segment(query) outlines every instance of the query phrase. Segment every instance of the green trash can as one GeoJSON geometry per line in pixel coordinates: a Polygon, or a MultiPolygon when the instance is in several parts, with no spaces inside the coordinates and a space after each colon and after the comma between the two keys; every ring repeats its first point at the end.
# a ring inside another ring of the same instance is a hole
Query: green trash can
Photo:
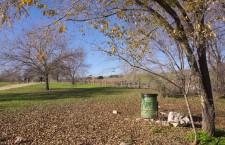
{"type": "Polygon", "coordinates": [[[141,94],[141,116],[142,118],[151,119],[156,118],[158,115],[158,107],[157,96],[159,95],[155,94],[141,94]]]}

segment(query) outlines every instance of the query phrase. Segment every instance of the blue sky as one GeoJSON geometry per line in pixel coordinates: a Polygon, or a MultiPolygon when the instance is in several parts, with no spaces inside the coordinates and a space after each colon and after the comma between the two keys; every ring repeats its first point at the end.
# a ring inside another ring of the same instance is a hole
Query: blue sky
{"type": "MultiPolygon", "coordinates": [[[[70,39],[71,43],[69,47],[73,48],[82,47],[83,47],[87,55],[86,62],[90,67],[89,67],[87,75],[99,76],[100,75],[107,76],[112,75],[119,74],[122,72],[119,68],[119,64],[120,64],[118,60],[113,60],[113,59],[102,52],[97,51],[97,49],[96,45],[102,46],[102,42],[108,39],[96,30],[87,25],[85,25],[86,30],[85,31],[85,36],[84,34],[80,32],[81,24],[70,22],[67,25],[67,29],[66,33],[69,34],[70,39]]],[[[13,29],[7,28],[5,32],[1,30],[0,34],[2,38],[5,35],[9,36],[7,37],[12,37],[19,34],[22,29],[29,29],[30,26],[45,23],[43,24],[53,23],[49,19],[44,16],[42,16],[41,10],[35,9],[37,8],[32,8],[30,11],[30,16],[26,18],[22,18],[20,21],[16,21],[13,25],[13,29]]]]}
{"type": "Polygon", "coordinates": [[[72,45],[70,46],[78,47],[80,47],[79,46],[84,48],[87,54],[87,61],[86,59],[87,64],[90,64],[89,73],[89,75],[92,75],[97,76],[102,75],[106,76],[114,74],[119,74],[120,72],[118,60],[113,60],[113,58],[102,52],[98,51],[98,46],[104,47],[105,46],[101,43],[107,39],[103,34],[92,28],[88,25],[85,26],[85,33],[81,33],[80,30],[79,25],[74,23],[69,23],[67,33],[72,33],[74,39],[72,41],[72,45]]]}

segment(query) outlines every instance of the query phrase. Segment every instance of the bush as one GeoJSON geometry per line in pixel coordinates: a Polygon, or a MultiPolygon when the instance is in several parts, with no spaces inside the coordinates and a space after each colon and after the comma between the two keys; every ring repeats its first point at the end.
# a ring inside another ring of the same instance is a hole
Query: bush
{"type": "Polygon", "coordinates": [[[97,79],[104,79],[104,77],[102,76],[98,76],[97,79]]]}
{"type": "MultiPolygon", "coordinates": [[[[201,130],[197,132],[197,136],[198,144],[201,145],[225,145],[225,132],[221,130],[217,129],[216,130],[215,137],[210,136],[209,134],[204,132],[201,130]]],[[[188,141],[193,142],[194,140],[194,133],[192,132],[188,134],[187,139],[188,141]]]]}

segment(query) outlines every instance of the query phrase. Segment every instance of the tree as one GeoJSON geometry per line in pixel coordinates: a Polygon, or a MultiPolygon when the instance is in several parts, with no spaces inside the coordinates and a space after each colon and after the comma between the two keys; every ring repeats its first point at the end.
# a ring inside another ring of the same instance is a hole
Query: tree
{"type": "Polygon", "coordinates": [[[224,91],[224,87],[223,87],[225,83],[225,57],[224,52],[225,54],[224,41],[224,35],[223,35],[218,38],[216,38],[208,42],[208,59],[209,65],[212,71],[212,77],[213,87],[215,91],[219,93],[223,93],[224,91]]]}
{"type": "Polygon", "coordinates": [[[23,81],[21,70],[18,66],[13,66],[15,67],[8,67],[1,71],[0,76],[0,81],[3,82],[19,82],[23,81]]]}
{"type": "Polygon", "coordinates": [[[97,79],[104,79],[104,77],[102,76],[98,76],[97,79]]]}
{"type": "Polygon", "coordinates": [[[24,80],[22,81],[29,83],[32,79],[36,78],[34,77],[39,75],[38,74],[37,70],[32,67],[28,67],[30,66],[26,67],[23,71],[23,76],[24,80]]]}
{"type": "Polygon", "coordinates": [[[86,56],[84,50],[81,48],[76,48],[78,49],[73,49],[71,53],[70,51],[70,55],[64,62],[66,70],[67,73],[73,85],[74,83],[75,85],[75,77],[79,75],[80,74],[84,74],[86,70],[87,66],[88,67],[85,63],[85,58],[86,56]]]}
{"type": "MultiPolygon", "coordinates": [[[[225,12],[224,8],[224,4],[221,0],[213,1],[197,0],[193,1],[173,0],[168,1],[164,0],[157,1],[155,0],[126,0],[124,1],[116,0],[114,1],[97,1],[94,5],[86,6],[84,11],[85,15],[73,15],[66,20],[75,21],[84,21],[91,20],[91,25],[109,37],[112,41],[108,42],[111,46],[111,50],[105,50],[112,55],[115,55],[135,66],[140,65],[136,60],[141,60],[145,54],[151,52],[153,38],[156,37],[165,35],[164,41],[172,41],[178,44],[180,48],[184,51],[186,58],[193,75],[198,77],[200,86],[199,95],[201,99],[202,113],[202,129],[213,136],[215,129],[215,112],[210,78],[206,56],[207,54],[207,41],[217,36],[216,33],[211,28],[219,25],[224,29],[224,22],[225,18],[223,16],[225,12]],[[110,15],[114,20],[112,21],[109,20],[110,15]],[[131,56],[134,60],[130,60],[131,56]]],[[[72,13],[77,11],[74,8],[72,13]]]]}
{"type": "Polygon", "coordinates": [[[62,62],[60,63],[56,66],[56,67],[52,73],[51,71],[51,74],[52,78],[58,82],[62,81],[61,80],[61,79],[66,78],[67,75],[65,74],[67,74],[65,66],[63,62],[62,62]]]}
{"type": "Polygon", "coordinates": [[[1,1],[0,6],[0,27],[4,25],[6,22],[10,28],[12,24],[11,23],[19,14],[22,11],[26,13],[24,14],[27,14],[26,11],[23,11],[26,9],[23,9],[20,11],[17,8],[18,1],[16,0],[4,0],[6,1],[1,1]]]}
{"type": "Polygon", "coordinates": [[[39,72],[40,74],[44,76],[45,81],[46,85],[46,90],[49,90],[49,74],[56,69],[63,60],[67,58],[69,54],[67,50],[67,42],[65,38],[53,29],[48,28],[42,29],[35,29],[35,28],[31,30],[33,31],[24,31],[24,33],[18,37],[13,40],[5,46],[4,47],[5,50],[9,50],[4,53],[3,52],[3,57],[7,60],[9,60],[21,63],[22,66],[28,68],[32,68],[39,72]]]}

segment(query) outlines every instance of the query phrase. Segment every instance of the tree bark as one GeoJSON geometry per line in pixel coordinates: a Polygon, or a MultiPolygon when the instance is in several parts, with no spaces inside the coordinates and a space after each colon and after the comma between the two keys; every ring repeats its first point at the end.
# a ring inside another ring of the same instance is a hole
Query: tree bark
{"type": "Polygon", "coordinates": [[[56,77],[57,82],[59,82],[59,74],[57,72],[56,77]]]}
{"type": "Polygon", "coordinates": [[[197,61],[195,58],[193,52],[190,48],[188,44],[187,39],[180,39],[183,41],[178,41],[185,52],[189,63],[189,65],[193,74],[199,78],[199,84],[200,86],[199,95],[201,99],[202,115],[202,129],[203,131],[208,133],[213,136],[215,132],[215,112],[213,98],[212,93],[211,82],[210,78],[209,73],[206,56],[206,42],[204,36],[200,37],[200,42],[197,49],[198,59],[197,61]]]}
{"type": "Polygon", "coordinates": [[[46,90],[49,90],[49,75],[47,74],[45,74],[45,78],[46,90]]]}
{"type": "Polygon", "coordinates": [[[73,73],[72,78],[72,85],[76,84],[75,83],[75,75],[73,73]]]}
{"type": "Polygon", "coordinates": [[[200,71],[200,90],[199,94],[201,98],[202,116],[202,130],[212,135],[214,135],[215,131],[215,114],[214,103],[212,93],[211,82],[208,69],[206,55],[206,49],[203,44],[205,43],[199,45],[201,46],[198,49],[198,55],[199,61],[198,59],[200,71]]]}
{"type": "Polygon", "coordinates": [[[199,96],[201,97],[202,117],[202,129],[203,131],[208,133],[213,136],[215,132],[215,114],[214,103],[213,99],[211,83],[208,67],[206,55],[206,39],[204,33],[205,21],[204,12],[205,8],[203,4],[203,2],[200,6],[200,9],[198,13],[197,11],[198,16],[201,18],[199,23],[200,25],[199,35],[197,47],[197,51],[199,68],[200,74],[199,73],[200,85],[200,89],[199,96]]]}

